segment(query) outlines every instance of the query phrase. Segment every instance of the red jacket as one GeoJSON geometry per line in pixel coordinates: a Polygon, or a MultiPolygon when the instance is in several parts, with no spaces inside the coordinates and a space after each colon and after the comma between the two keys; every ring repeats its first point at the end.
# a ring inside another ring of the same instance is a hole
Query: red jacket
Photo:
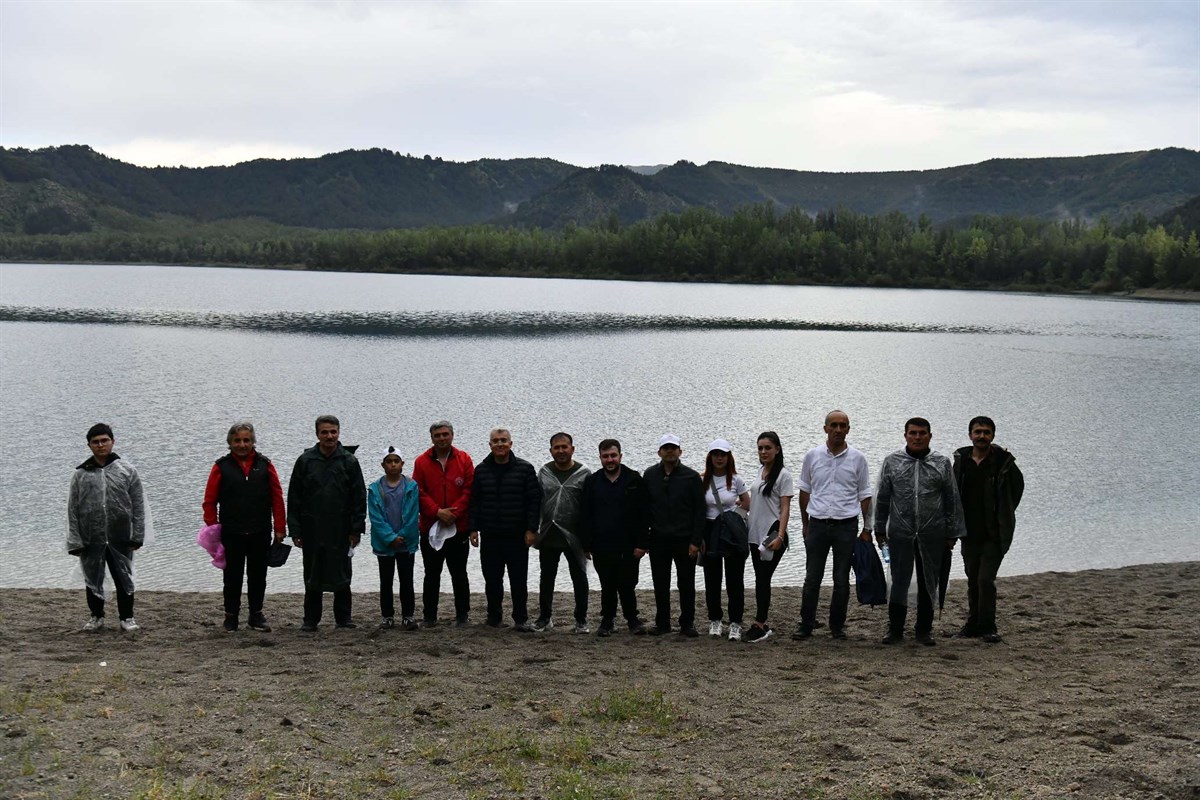
{"type": "Polygon", "coordinates": [[[452,446],[444,469],[435,456],[435,451],[432,447],[415,459],[411,474],[419,489],[419,528],[422,536],[427,536],[430,529],[437,521],[437,512],[443,508],[449,508],[455,513],[457,530],[461,533],[469,530],[469,508],[471,492],[474,480],[474,465],[468,454],[452,446]]]}

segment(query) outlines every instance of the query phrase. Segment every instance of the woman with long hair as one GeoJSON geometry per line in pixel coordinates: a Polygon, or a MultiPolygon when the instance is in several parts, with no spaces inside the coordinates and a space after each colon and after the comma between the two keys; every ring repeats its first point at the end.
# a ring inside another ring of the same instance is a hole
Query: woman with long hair
{"type": "Polygon", "coordinates": [[[784,467],[783,449],[778,435],[773,431],[765,431],[757,438],[757,449],[761,466],[758,478],[751,487],[748,532],[750,555],[755,574],[756,613],[754,621],[744,638],[751,643],[764,641],[774,633],[767,623],[771,597],[771,579],[788,545],[787,529],[794,486],[792,474],[784,467]]]}
{"type": "Polygon", "coordinates": [[[735,462],[729,442],[718,438],[710,444],[706,458],[705,469],[701,477],[704,485],[706,504],[706,523],[705,548],[701,554],[704,576],[706,601],[710,623],[709,635],[716,638],[722,635],[721,583],[723,572],[725,579],[730,623],[728,636],[731,641],[740,641],[742,637],[742,625],[745,602],[744,593],[744,568],[747,555],[743,552],[713,552],[714,529],[721,514],[735,508],[748,509],[750,500],[746,484],[736,472],[735,462]]]}

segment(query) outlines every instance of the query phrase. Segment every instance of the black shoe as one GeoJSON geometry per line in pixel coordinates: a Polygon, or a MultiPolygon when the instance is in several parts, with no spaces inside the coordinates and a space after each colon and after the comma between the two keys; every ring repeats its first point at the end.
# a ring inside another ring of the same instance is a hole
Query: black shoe
{"type": "Polygon", "coordinates": [[[239,627],[238,617],[235,615],[226,614],[223,623],[223,630],[226,632],[237,632],[239,627]]]}
{"type": "Polygon", "coordinates": [[[464,616],[460,616],[462,617],[457,617],[455,622],[454,627],[458,629],[468,628],[470,624],[468,617],[464,616]]]}
{"type": "Polygon", "coordinates": [[[533,632],[537,629],[527,621],[515,622],[513,626],[513,631],[519,633],[528,633],[533,632]]]}
{"type": "Polygon", "coordinates": [[[984,634],[980,636],[981,640],[986,643],[993,644],[1001,643],[1003,640],[1001,636],[997,633],[993,632],[993,633],[984,634]]]}
{"type": "Polygon", "coordinates": [[[425,628],[431,628],[436,627],[439,623],[437,618],[430,618],[426,617],[423,621],[421,625],[425,628]]]}
{"type": "Polygon", "coordinates": [[[812,628],[801,623],[797,627],[796,631],[792,635],[792,640],[806,640],[812,637],[812,628]]]}
{"type": "Polygon", "coordinates": [[[819,620],[815,620],[812,626],[814,630],[822,628],[825,626],[823,622],[819,620]]]}
{"type": "Polygon", "coordinates": [[[251,614],[248,623],[249,627],[255,630],[263,632],[271,632],[272,629],[263,613],[260,612],[251,614]]]}
{"type": "Polygon", "coordinates": [[[635,620],[632,622],[628,623],[628,628],[631,634],[636,635],[645,635],[649,632],[647,626],[639,620],[635,620]]]}
{"type": "Polygon", "coordinates": [[[506,623],[505,623],[500,619],[492,619],[488,618],[485,623],[489,627],[499,629],[507,627],[506,623]]]}
{"type": "Polygon", "coordinates": [[[843,640],[847,639],[847,635],[843,629],[838,629],[836,630],[831,630],[830,633],[831,638],[838,640],[843,640]]]}
{"type": "Polygon", "coordinates": [[[903,632],[899,631],[889,630],[883,638],[881,643],[885,645],[891,645],[901,643],[903,640],[903,632]]]}
{"type": "Polygon", "coordinates": [[[930,632],[915,633],[915,640],[919,643],[925,646],[936,646],[936,641],[930,632]]]}
{"type": "Polygon", "coordinates": [[[661,636],[670,634],[672,629],[668,626],[661,626],[655,625],[655,626],[647,629],[647,633],[652,636],[661,636]]]}
{"type": "Polygon", "coordinates": [[[693,626],[689,626],[687,627],[681,627],[679,632],[681,636],[688,638],[697,638],[699,634],[698,630],[693,626]]]}
{"type": "Polygon", "coordinates": [[[349,620],[344,621],[336,623],[336,628],[343,629],[353,629],[357,628],[357,624],[349,620]]]}
{"type": "Polygon", "coordinates": [[[612,620],[602,620],[596,634],[599,637],[610,637],[613,633],[614,628],[612,620]]]}
{"type": "Polygon", "coordinates": [[[406,617],[402,619],[402,626],[405,631],[415,631],[420,629],[420,625],[411,617],[406,617]]]}
{"type": "Polygon", "coordinates": [[[952,638],[960,639],[971,638],[979,638],[981,635],[976,629],[970,626],[964,625],[960,630],[952,635],[952,638]]]}
{"type": "Polygon", "coordinates": [[[303,632],[313,632],[317,631],[317,624],[313,622],[304,621],[301,626],[300,630],[303,632]]]}

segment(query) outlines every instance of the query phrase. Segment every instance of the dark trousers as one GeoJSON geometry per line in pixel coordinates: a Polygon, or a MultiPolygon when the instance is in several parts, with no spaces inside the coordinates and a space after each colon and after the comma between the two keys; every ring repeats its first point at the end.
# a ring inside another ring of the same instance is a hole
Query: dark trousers
{"type": "Polygon", "coordinates": [[[551,619],[555,587],[560,557],[565,556],[568,565],[574,593],[574,617],[577,622],[586,622],[587,616],[589,587],[585,563],[578,561],[574,553],[544,546],[539,552],[540,575],[539,618],[544,619],[551,619]]]}
{"type": "Polygon", "coordinates": [[[272,538],[270,534],[238,533],[228,533],[223,530],[221,540],[226,554],[226,564],[223,574],[224,613],[235,618],[239,615],[242,590],[242,578],[245,573],[250,615],[261,613],[264,605],[268,556],[272,538]]]}
{"type": "Polygon", "coordinates": [[[406,619],[412,618],[415,613],[414,569],[415,561],[415,553],[400,552],[393,556],[377,556],[379,566],[380,586],[380,604],[381,616],[385,618],[394,618],[394,606],[393,583],[394,576],[398,571],[399,577],[402,617],[406,619]]]}
{"type": "MultiPolygon", "coordinates": [[[[123,548],[110,544],[105,548],[105,561],[108,566],[109,573],[113,580],[118,606],[119,619],[125,620],[133,617],[134,599],[133,586],[125,582],[126,571],[115,560],[117,554],[121,555],[127,562],[133,558],[133,550],[129,548],[123,548]]],[[[105,601],[103,596],[93,593],[90,587],[85,590],[88,607],[92,616],[103,618],[105,614],[105,601]]]]}
{"type": "Polygon", "coordinates": [[[702,556],[706,603],[709,621],[720,621],[723,617],[721,601],[721,585],[723,572],[728,598],[728,610],[730,622],[742,624],[745,604],[744,571],[747,555],[743,554],[729,554],[722,556],[702,556]]]}
{"type": "Polygon", "coordinates": [[[422,536],[420,545],[424,569],[423,594],[423,618],[428,621],[436,620],[441,588],[441,577],[444,564],[449,572],[453,589],[456,619],[467,620],[470,609],[470,589],[467,566],[470,547],[468,535],[461,533],[444,543],[441,550],[435,550],[429,545],[427,536],[422,536]]]}
{"type": "Polygon", "coordinates": [[[512,603],[512,619],[518,625],[528,620],[527,596],[528,550],[521,535],[480,533],[480,565],[485,581],[485,593],[487,604],[487,623],[498,624],[502,617],[503,581],[507,569],[512,603]]]}
{"type": "Polygon", "coordinates": [[[761,560],[758,549],[753,543],[750,547],[752,563],[755,575],[756,612],[755,619],[758,623],[763,624],[767,622],[772,596],[772,590],[771,583],[773,575],[781,560],[786,548],[774,552],[770,561],[761,560]]]}
{"type": "Polygon", "coordinates": [[[639,575],[639,560],[630,552],[622,554],[593,553],[592,562],[598,576],[601,588],[601,621],[611,624],[615,617],[619,598],[624,617],[629,624],[633,624],[638,618],[637,598],[635,590],[639,575]]]}
{"type": "Polygon", "coordinates": [[[676,571],[680,607],[679,626],[685,629],[694,627],[696,594],[695,587],[696,562],[689,554],[689,540],[684,538],[666,540],[658,539],[651,546],[649,553],[656,608],[656,627],[665,630],[671,628],[670,584],[672,563],[676,571]]]}
{"type": "Polygon", "coordinates": [[[830,609],[829,624],[831,632],[838,632],[844,628],[849,600],[849,576],[855,539],[857,535],[857,517],[834,521],[810,518],[808,535],[805,542],[806,556],[806,575],[803,590],[801,616],[802,627],[811,630],[815,622],[821,586],[829,553],[833,552],[833,591],[830,609]]]}
{"type": "MultiPolygon", "coordinates": [[[[321,620],[323,613],[323,591],[319,589],[306,588],[304,599],[304,622],[316,625],[321,620]]],[[[334,599],[334,611],[335,623],[339,625],[348,623],[351,618],[352,597],[350,587],[333,591],[334,599]]]]}
{"type": "MultiPolygon", "coordinates": [[[[889,626],[892,632],[902,634],[907,616],[908,593],[915,567],[918,596],[917,617],[914,628],[916,634],[931,633],[933,621],[933,599],[926,582],[925,564],[918,541],[893,538],[890,544],[891,559],[890,568],[892,583],[889,596],[889,626]]],[[[931,566],[934,571],[939,571],[940,564],[931,566]]]]}
{"type": "Polygon", "coordinates": [[[1004,556],[1000,541],[994,538],[976,538],[968,536],[962,540],[962,553],[968,584],[968,601],[969,613],[967,625],[971,632],[983,635],[997,632],[996,619],[996,576],[1004,556]]]}

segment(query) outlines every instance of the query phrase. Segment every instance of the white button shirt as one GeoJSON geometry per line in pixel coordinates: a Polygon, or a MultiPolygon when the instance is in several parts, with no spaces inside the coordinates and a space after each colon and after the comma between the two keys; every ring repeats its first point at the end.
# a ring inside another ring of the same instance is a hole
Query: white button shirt
{"type": "Polygon", "coordinates": [[[810,517],[821,519],[846,519],[858,517],[861,513],[861,501],[872,497],[868,466],[865,456],[855,448],[849,446],[837,455],[831,453],[825,443],[806,452],[803,459],[798,485],[799,490],[810,494],[807,512],[810,517]]]}

